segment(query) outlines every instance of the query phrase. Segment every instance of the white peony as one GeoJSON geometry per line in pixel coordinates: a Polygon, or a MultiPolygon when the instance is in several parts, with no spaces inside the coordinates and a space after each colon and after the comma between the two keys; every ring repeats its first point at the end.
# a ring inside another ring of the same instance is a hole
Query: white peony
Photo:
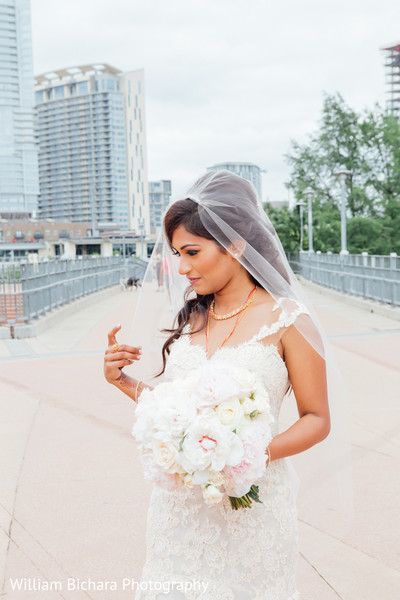
{"type": "Polygon", "coordinates": [[[197,411],[192,402],[188,401],[188,392],[178,391],[174,396],[164,398],[164,400],[158,404],[156,412],[153,418],[154,427],[158,433],[154,436],[158,439],[169,440],[182,437],[186,429],[189,425],[197,416],[197,411]]]}
{"type": "Polygon", "coordinates": [[[232,398],[237,397],[239,393],[239,389],[238,385],[231,375],[229,365],[223,361],[215,361],[212,363],[207,362],[199,371],[199,378],[194,395],[197,408],[200,409],[214,407],[232,398]]]}
{"type": "Polygon", "coordinates": [[[215,471],[220,471],[226,465],[233,465],[240,461],[243,454],[243,446],[240,439],[226,427],[222,425],[218,418],[214,415],[202,415],[200,414],[188,428],[186,432],[186,436],[182,444],[182,452],[180,458],[180,462],[187,472],[202,471],[210,468],[215,471]]]}
{"type": "Polygon", "coordinates": [[[235,398],[227,401],[220,405],[215,408],[215,413],[222,424],[228,426],[231,430],[235,428],[239,423],[242,419],[244,415],[244,411],[239,399],[235,398]]]}

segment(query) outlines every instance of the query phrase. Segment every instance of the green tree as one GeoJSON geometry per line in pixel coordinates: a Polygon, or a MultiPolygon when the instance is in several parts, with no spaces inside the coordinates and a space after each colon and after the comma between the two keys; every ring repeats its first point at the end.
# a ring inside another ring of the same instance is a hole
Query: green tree
{"type": "Polygon", "coordinates": [[[280,209],[271,207],[270,203],[263,203],[263,208],[270,219],[279,237],[285,252],[295,252],[299,250],[300,238],[300,220],[299,215],[294,212],[290,212],[288,208],[284,207],[280,209]]]}
{"type": "Polygon", "coordinates": [[[399,239],[400,211],[399,207],[400,191],[400,122],[377,105],[372,110],[366,109],[360,115],[347,106],[340,94],[325,96],[318,130],[309,136],[308,144],[300,145],[295,141],[291,141],[291,151],[285,156],[291,168],[290,180],[286,183],[292,190],[297,201],[306,201],[304,190],[310,186],[313,191],[313,234],[315,250],[336,252],[340,250],[340,210],[341,194],[338,178],[333,174],[343,167],[352,171],[352,176],[346,177],[348,218],[348,247],[350,252],[363,251],[355,249],[362,248],[370,253],[383,252],[398,251],[400,243],[399,239]],[[358,220],[352,222],[354,218],[369,219],[364,223],[358,220]]]}

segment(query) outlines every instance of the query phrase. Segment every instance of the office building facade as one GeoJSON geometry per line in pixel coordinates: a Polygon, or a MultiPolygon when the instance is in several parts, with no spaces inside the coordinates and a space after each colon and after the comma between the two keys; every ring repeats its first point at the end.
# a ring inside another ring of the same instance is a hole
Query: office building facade
{"type": "MultiPolygon", "coordinates": [[[[144,74],[141,70],[126,74],[106,64],[93,64],[59,70],[36,77],[35,91],[38,129],[40,190],[39,217],[90,222],[94,233],[104,224],[114,223],[117,228],[147,234],[150,229],[144,114],[144,107],[139,117],[139,97],[144,96],[144,74]],[[132,93],[138,97],[137,107],[132,93]]],[[[144,106],[144,97],[140,101],[144,106]]]]}
{"type": "Polygon", "coordinates": [[[0,0],[0,213],[8,217],[28,216],[34,214],[37,209],[37,198],[39,191],[38,168],[38,156],[34,133],[34,95],[30,8],[30,0],[0,0]]]}
{"type": "Polygon", "coordinates": [[[171,195],[171,180],[161,180],[157,181],[149,182],[150,213],[150,234],[157,234],[160,232],[162,224],[162,218],[168,206],[171,195]]]}
{"type": "Polygon", "coordinates": [[[225,169],[234,173],[244,178],[251,182],[254,186],[258,195],[260,202],[262,198],[262,188],[261,173],[266,171],[263,171],[256,165],[252,163],[226,162],[228,163],[219,163],[207,168],[207,171],[220,170],[225,169]]]}

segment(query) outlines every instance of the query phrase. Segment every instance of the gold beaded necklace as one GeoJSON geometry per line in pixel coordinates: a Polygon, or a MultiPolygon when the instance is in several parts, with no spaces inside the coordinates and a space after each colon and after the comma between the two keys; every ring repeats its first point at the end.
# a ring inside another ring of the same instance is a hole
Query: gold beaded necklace
{"type": "Polygon", "coordinates": [[[216,320],[225,320],[234,316],[246,309],[248,305],[252,302],[253,297],[252,295],[254,291],[254,295],[257,287],[256,284],[251,291],[245,303],[240,307],[229,313],[225,315],[218,315],[214,313],[215,297],[213,300],[209,308],[209,311],[212,317],[216,320]]]}
{"type": "MultiPolygon", "coordinates": [[[[225,343],[229,340],[236,328],[240,320],[241,320],[250,304],[253,300],[255,296],[256,292],[256,285],[250,293],[246,302],[241,309],[242,313],[237,318],[234,327],[230,333],[223,342],[219,348],[219,349],[223,347],[225,343]]],[[[211,304],[207,312],[206,335],[206,354],[208,358],[208,344],[209,332],[210,314],[211,304]]],[[[237,314],[239,313],[234,313],[237,314]]]]}

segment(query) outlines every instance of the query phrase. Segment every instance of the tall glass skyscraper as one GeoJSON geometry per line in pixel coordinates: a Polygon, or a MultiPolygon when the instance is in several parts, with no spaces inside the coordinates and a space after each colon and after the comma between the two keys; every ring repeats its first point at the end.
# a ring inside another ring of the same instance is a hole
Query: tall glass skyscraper
{"type": "MultiPolygon", "coordinates": [[[[113,223],[123,230],[133,229],[138,233],[149,233],[150,223],[145,223],[145,205],[148,213],[147,165],[145,159],[145,131],[142,120],[142,111],[138,110],[138,99],[132,98],[125,89],[125,76],[117,69],[105,64],[95,64],[59,70],[36,77],[36,102],[38,125],[40,190],[39,211],[40,217],[92,222],[94,230],[103,223],[113,223]],[[138,214],[143,215],[143,223],[135,218],[135,207],[138,214]],[[134,185],[135,195],[130,191],[134,185]]],[[[140,93],[143,87],[143,70],[134,73],[139,82],[140,93]]]]}
{"type": "Polygon", "coordinates": [[[158,234],[161,229],[162,223],[162,217],[168,206],[171,195],[171,180],[161,180],[157,181],[149,182],[150,215],[151,230],[151,234],[158,234]]]}
{"type": "Polygon", "coordinates": [[[37,208],[37,197],[39,192],[38,169],[38,157],[34,134],[34,93],[30,9],[30,0],[0,0],[0,213],[14,216],[35,212],[37,208]]]}

